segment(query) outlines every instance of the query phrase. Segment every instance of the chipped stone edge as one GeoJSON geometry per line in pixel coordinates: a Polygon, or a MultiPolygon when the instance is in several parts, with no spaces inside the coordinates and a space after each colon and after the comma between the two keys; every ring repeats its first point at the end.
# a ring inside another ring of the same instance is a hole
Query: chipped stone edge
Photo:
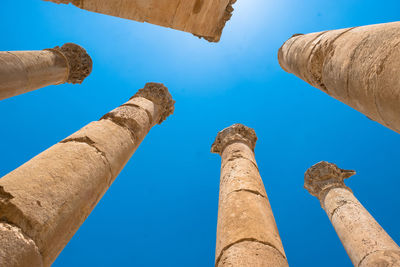
{"type": "Polygon", "coordinates": [[[216,27],[215,34],[216,32],[215,36],[204,36],[196,34],[192,34],[195,36],[201,39],[202,38],[210,42],[219,42],[221,38],[223,30],[224,29],[226,24],[231,18],[233,14],[234,9],[233,6],[237,1],[238,0],[230,0],[230,1],[227,6],[221,19],[217,25],[216,27]]]}

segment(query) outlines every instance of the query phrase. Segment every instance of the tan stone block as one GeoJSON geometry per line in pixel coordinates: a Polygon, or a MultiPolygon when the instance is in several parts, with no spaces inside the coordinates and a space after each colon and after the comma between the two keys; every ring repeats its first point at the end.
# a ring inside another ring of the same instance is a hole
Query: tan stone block
{"type": "Polygon", "coordinates": [[[225,250],[216,266],[217,267],[287,267],[288,265],[286,258],[277,250],[267,244],[251,241],[243,241],[233,245],[225,250]]]}
{"type": "Polygon", "coordinates": [[[43,266],[41,256],[38,249],[35,244],[33,240],[28,237],[18,228],[12,225],[8,224],[4,222],[0,222],[0,266],[9,267],[17,266],[20,267],[39,267],[43,266]]]}
{"type": "Polygon", "coordinates": [[[216,255],[220,255],[222,250],[226,247],[241,240],[247,240],[249,239],[270,244],[278,250],[284,255],[284,252],[271,208],[268,199],[259,195],[243,191],[232,193],[219,203],[218,220],[217,240],[216,255]]]}
{"type": "Polygon", "coordinates": [[[221,180],[220,185],[220,199],[224,199],[230,192],[245,190],[251,192],[260,194],[266,197],[267,195],[254,158],[254,154],[250,148],[244,143],[232,143],[225,148],[222,154],[221,180]]]}
{"type": "Polygon", "coordinates": [[[331,220],[334,227],[346,250],[354,265],[358,266],[365,256],[377,251],[397,250],[400,254],[400,250],[390,237],[361,204],[353,197],[347,199],[346,202],[336,207],[331,220]]]}
{"type": "Polygon", "coordinates": [[[43,257],[44,266],[49,266],[80,226],[108,188],[111,180],[110,166],[102,154],[95,148],[85,143],[75,142],[69,142],[62,144],[57,144],[40,154],[17,169],[0,179],[0,187],[9,197],[0,203],[0,214],[10,222],[18,226],[35,241],[43,257]]]}
{"type": "Polygon", "coordinates": [[[65,139],[61,142],[64,143],[75,141],[85,143],[96,148],[107,160],[111,168],[113,179],[115,179],[131,157],[140,144],[140,140],[135,140],[129,130],[126,129],[107,119],[104,120],[96,121],[89,124],[65,139]]]}
{"type": "Polygon", "coordinates": [[[397,251],[377,251],[368,255],[362,260],[358,266],[361,267],[399,267],[400,265],[400,252],[396,250],[397,251]]]}
{"type": "Polygon", "coordinates": [[[107,114],[102,118],[109,119],[121,126],[127,128],[135,137],[137,141],[141,142],[150,129],[151,127],[150,119],[145,110],[138,107],[132,106],[123,105],[115,109],[107,114]]]}
{"type": "Polygon", "coordinates": [[[124,104],[128,105],[132,105],[137,106],[141,108],[147,112],[151,125],[154,126],[160,119],[161,113],[160,106],[149,100],[145,98],[141,97],[134,97],[124,104]]]}

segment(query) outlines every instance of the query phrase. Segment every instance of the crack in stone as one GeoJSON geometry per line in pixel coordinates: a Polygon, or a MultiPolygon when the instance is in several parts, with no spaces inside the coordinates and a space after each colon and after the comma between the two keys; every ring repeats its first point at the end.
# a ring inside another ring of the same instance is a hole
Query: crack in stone
{"type": "Polygon", "coordinates": [[[333,217],[337,211],[338,210],[344,206],[350,204],[355,204],[353,205],[357,206],[359,205],[355,202],[348,200],[342,200],[338,202],[338,206],[331,212],[330,217],[330,218],[334,218],[333,217]]]}
{"type": "Polygon", "coordinates": [[[0,186],[0,202],[5,202],[10,200],[14,198],[15,197],[11,194],[5,191],[3,186],[0,186]]]}
{"type": "Polygon", "coordinates": [[[83,137],[69,138],[60,141],[61,144],[66,143],[72,142],[83,143],[88,145],[96,150],[101,156],[105,161],[108,167],[110,174],[111,179],[110,180],[108,184],[110,184],[114,177],[113,178],[113,173],[111,168],[111,164],[108,159],[105,153],[105,152],[102,151],[97,147],[95,142],[88,137],[86,136],[83,137]]]}
{"type": "Polygon", "coordinates": [[[145,111],[149,118],[150,126],[149,125],[150,129],[152,124],[153,126],[153,117],[149,111],[138,105],[130,103],[126,103],[126,104],[121,105],[121,107],[124,106],[128,106],[137,108],[143,111],[145,111]]]}
{"type": "Polygon", "coordinates": [[[257,164],[252,160],[246,157],[239,155],[240,156],[234,155],[231,156],[231,157],[226,160],[226,161],[222,166],[223,169],[229,161],[230,162],[234,161],[238,159],[244,159],[250,162],[257,170],[259,173],[259,170],[257,164]]]}
{"type": "MultiPolygon", "coordinates": [[[[5,218],[1,218],[0,221],[0,223],[3,223],[5,228],[16,228],[17,231],[20,231],[20,234],[26,243],[29,243],[34,245],[34,248],[36,251],[40,256],[41,261],[43,262],[43,256],[39,248],[34,240],[25,232],[24,232],[22,228],[15,224],[11,222],[10,222],[5,218]]],[[[1,229],[1,225],[0,227],[1,229]]]]}
{"type": "MultiPolygon", "coordinates": [[[[367,253],[359,262],[357,266],[358,267],[360,267],[361,266],[363,261],[371,255],[372,255],[378,252],[392,252],[399,253],[399,251],[393,250],[374,250],[374,251],[367,253]]],[[[384,255],[387,256],[389,255],[384,255]]]]}
{"type": "MultiPolygon", "coordinates": [[[[1,194],[0,199],[0,221],[5,223],[16,227],[21,230],[24,235],[33,241],[37,248],[37,245],[33,238],[27,232],[36,232],[32,224],[38,224],[36,220],[32,222],[26,218],[26,215],[15,205],[9,202],[15,197],[12,194],[6,191],[3,186],[0,186],[0,190],[1,194]]],[[[39,253],[41,251],[38,249],[39,253]]],[[[41,253],[40,254],[42,257],[41,253]]]]}
{"type": "Polygon", "coordinates": [[[236,189],[238,190],[231,191],[231,192],[227,194],[227,196],[233,193],[242,192],[246,192],[254,194],[260,196],[264,198],[268,201],[269,201],[268,197],[260,192],[255,190],[247,189],[236,189]]]}
{"type": "Polygon", "coordinates": [[[134,143],[139,139],[136,134],[136,132],[140,132],[140,125],[135,121],[137,120],[132,119],[133,122],[134,120],[134,129],[128,125],[127,126],[126,119],[125,119],[117,117],[113,114],[112,113],[108,113],[104,115],[100,120],[106,119],[113,122],[114,123],[119,126],[128,130],[134,143]]]}
{"type": "Polygon", "coordinates": [[[278,254],[282,256],[285,260],[287,260],[285,255],[280,252],[275,246],[268,242],[258,240],[254,238],[242,238],[228,245],[221,250],[220,254],[217,259],[215,265],[215,267],[218,267],[218,265],[225,251],[237,244],[248,241],[249,242],[254,242],[259,243],[266,246],[270,247],[278,252],[278,254]]]}

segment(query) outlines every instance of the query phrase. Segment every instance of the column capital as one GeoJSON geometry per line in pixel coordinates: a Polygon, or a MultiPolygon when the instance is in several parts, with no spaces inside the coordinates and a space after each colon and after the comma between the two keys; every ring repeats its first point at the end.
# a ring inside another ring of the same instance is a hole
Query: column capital
{"type": "Polygon", "coordinates": [[[142,97],[147,99],[160,106],[161,106],[160,120],[156,123],[161,124],[166,118],[174,113],[174,107],[175,101],[173,100],[171,95],[167,88],[161,83],[156,83],[153,82],[145,84],[144,88],[138,90],[138,91],[131,99],[135,97],[142,97]]]}
{"type": "Polygon", "coordinates": [[[93,64],[91,58],[88,54],[85,49],[78,45],[73,43],[65,43],[62,47],[57,46],[51,49],[44,49],[47,50],[54,51],[59,53],[63,55],[66,59],[68,63],[69,71],[67,82],[75,84],[78,83],[82,83],[85,78],[91,73],[93,64]]]}
{"type": "Polygon", "coordinates": [[[345,185],[344,180],[356,174],[356,172],[352,170],[346,170],[338,168],[337,165],[327,162],[321,161],[308,169],[305,174],[305,179],[304,188],[308,190],[310,194],[320,199],[323,195],[323,193],[330,189],[339,187],[344,188],[351,190],[345,185]]]}
{"type": "Polygon", "coordinates": [[[256,133],[255,133],[254,129],[248,127],[242,124],[235,124],[219,132],[211,148],[211,152],[221,154],[226,146],[234,142],[242,142],[246,144],[254,151],[257,139],[256,133]]]}

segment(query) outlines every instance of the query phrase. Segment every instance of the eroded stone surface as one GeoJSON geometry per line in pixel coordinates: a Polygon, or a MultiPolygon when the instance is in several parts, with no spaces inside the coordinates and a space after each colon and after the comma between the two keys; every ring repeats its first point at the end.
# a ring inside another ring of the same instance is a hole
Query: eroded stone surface
{"type": "Polygon", "coordinates": [[[46,49],[42,51],[14,51],[0,52],[0,100],[35,90],[47,86],[61,84],[67,82],[76,83],[80,83],[91,73],[92,63],[90,57],[82,47],[71,43],[67,43],[61,47],[57,47],[53,49],[46,49]]]}
{"type": "Polygon", "coordinates": [[[216,267],[269,267],[284,266],[288,266],[286,259],[281,253],[274,248],[266,244],[261,243],[251,240],[253,241],[243,241],[233,245],[224,251],[218,264],[216,267]],[[268,261],[264,260],[268,258],[268,261]]]}
{"type": "Polygon", "coordinates": [[[344,179],[346,179],[356,174],[354,170],[344,170],[339,168],[334,164],[322,161],[309,168],[305,174],[305,180],[304,187],[308,190],[311,195],[321,198],[323,193],[327,190],[335,187],[339,187],[348,188],[344,183],[344,179]]]}
{"type": "MultiPolygon", "coordinates": [[[[62,141],[37,156],[12,172],[0,179],[0,210],[1,218],[14,225],[30,239],[37,248],[43,259],[43,266],[50,266],[57,256],[87,217],[93,209],[132,155],[151,127],[151,116],[159,121],[162,116],[159,110],[172,110],[171,101],[152,103],[138,95],[138,101],[133,101],[136,105],[124,104],[99,121],[91,123],[62,141]]],[[[9,247],[0,242],[0,251],[4,250],[8,253],[9,247]]],[[[30,254],[25,253],[19,261],[28,261],[30,254]]],[[[163,88],[166,100],[170,95],[167,89],[163,88]]],[[[154,94],[162,97],[157,89],[154,94]]]]}
{"type": "Polygon", "coordinates": [[[44,0],[53,2],[66,4],[70,3],[82,9],[123,18],[134,20],[141,22],[146,22],[183,31],[192,33],[196,36],[204,38],[211,42],[219,42],[224,27],[226,23],[231,17],[234,10],[232,6],[237,0],[221,0],[217,1],[211,0],[146,0],[148,1],[135,0],[44,0]]]}
{"type": "Polygon", "coordinates": [[[366,115],[368,117],[400,133],[400,92],[399,88],[400,80],[398,73],[400,66],[400,21],[392,23],[380,24],[293,36],[281,47],[278,54],[279,62],[284,70],[294,74],[307,82],[366,115]]]}
{"type": "Polygon", "coordinates": [[[333,164],[325,162],[320,162],[309,169],[305,175],[305,186],[310,193],[319,198],[322,206],[325,210],[335,229],[354,266],[400,266],[399,256],[400,250],[398,246],[375,220],[356,198],[348,187],[344,185],[343,180],[355,174],[355,171],[346,171],[339,168],[333,164]]]}
{"type": "Polygon", "coordinates": [[[212,152],[220,154],[222,159],[217,232],[216,253],[216,266],[287,266],[287,261],[269,201],[263,183],[259,174],[254,155],[254,149],[257,138],[253,129],[240,124],[236,124],[225,129],[219,133],[212,147],[212,152]]]}
{"type": "Polygon", "coordinates": [[[17,227],[9,224],[5,222],[0,222],[0,266],[9,267],[17,266],[20,267],[33,267],[31,266],[39,267],[43,266],[43,265],[40,253],[33,240],[28,237],[17,227]]]}
{"type": "Polygon", "coordinates": [[[217,153],[221,154],[227,145],[234,142],[242,142],[246,144],[254,151],[257,139],[254,129],[253,129],[241,124],[235,124],[219,132],[212,146],[211,151],[213,153],[217,153]]]}
{"type": "Polygon", "coordinates": [[[76,83],[82,83],[85,78],[88,77],[92,70],[93,63],[91,58],[88,54],[85,49],[80,46],[73,43],[67,43],[62,46],[53,48],[48,50],[58,51],[63,54],[67,60],[69,68],[67,82],[75,84],[76,83]]]}
{"type": "Polygon", "coordinates": [[[169,116],[173,114],[175,101],[173,100],[171,95],[168,90],[163,84],[159,83],[147,83],[144,88],[140,89],[133,97],[129,103],[134,103],[135,98],[139,98],[142,97],[149,100],[158,105],[157,112],[160,116],[156,118],[153,116],[156,123],[160,124],[169,116]]]}

